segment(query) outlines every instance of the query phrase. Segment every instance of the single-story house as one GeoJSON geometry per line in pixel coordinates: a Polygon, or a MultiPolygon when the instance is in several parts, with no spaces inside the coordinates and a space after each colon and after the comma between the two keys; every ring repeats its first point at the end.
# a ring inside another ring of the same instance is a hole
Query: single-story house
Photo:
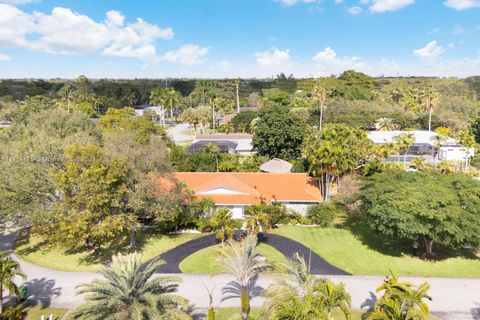
{"type": "MultiPolygon", "coordinates": [[[[453,138],[447,137],[444,143],[439,148],[437,153],[435,149],[435,137],[439,135],[436,132],[416,130],[414,131],[373,131],[367,132],[368,138],[375,144],[383,144],[395,141],[394,137],[403,134],[412,134],[415,142],[409,147],[406,156],[422,156],[428,161],[434,161],[436,158],[440,160],[451,160],[462,161],[467,159],[467,152],[461,145],[457,144],[453,138]]],[[[473,149],[471,149],[468,156],[473,156],[473,149]]],[[[392,157],[391,160],[400,159],[397,157],[392,157]]]]}
{"type": "Polygon", "coordinates": [[[180,172],[174,173],[174,177],[177,181],[185,183],[188,189],[192,190],[196,198],[211,198],[215,203],[216,208],[224,207],[231,210],[234,218],[239,219],[243,218],[245,207],[263,202],[264,201],[268,203],[282,203],[287,207],[301,214],[305,214],[307,209],[310,205],[318,203],[322,201],[322,197],[316,181],[304,173],[245,173],[229,172],[225,173],[221,172],[180,172]]]}
{"type": "Polygon", "coordinates": [[[190,153],[200,151],[207,145],[210,144],[218,146],[223,153],[235,153],[241,155],[249,155],[253,153],[252,139],[252,135],[248,134],[213,134],[209,135],[197,135],[195,139],[190,146],[188,150],[190,153]]]}

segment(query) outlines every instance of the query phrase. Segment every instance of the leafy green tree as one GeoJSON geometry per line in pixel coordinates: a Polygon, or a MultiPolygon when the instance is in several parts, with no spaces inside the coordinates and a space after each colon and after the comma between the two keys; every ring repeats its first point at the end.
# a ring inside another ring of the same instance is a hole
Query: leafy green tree
{"type": "Polygon", "coordinates": [[[88,284],[79,285],[76,293],[84,295],[86,302],[74,310],[70,315],[70,319],[87,320],[131,320],[170,319],[190,319],[187,313],[188,303],[186,299],[175,294],[177,290],[180,279],[173,277],[152,277],[159,266],[159,262],[151,262],[144,266],[139,255],[135,253],[124,257],[120,255],[113,257],[113,264],[109,267],[102,267],[99,272],[103,279],[98,279],[88,284]]]}
{"type": "Polygon", "coordinates": [[[371,147],[371,142],[367,139],[366,134],[362,130],[348,127],[344,125],[336,124],[338,125],[327,124],[321,132],[315,131],[307,137],[304,144],[304,154],[308,164],[309,172],[312,176],[318,179],[320,188],[325,201],[329,200],[333,183],[341,176],[354,171],[360,165],[367,160],[371,147]]]}
{"type": "Polygon", "coordinates": [[[298,158],[301,154],[302,144],[307,130],[307,126],[303,120],[291,112],[288,107],[282,106],[272,106],[262,108],[259,113],[259,119],[253,138],[253,146],[259,154],[271,158],[279,158],[287,160],[298,158]]]}
{"type": "Polygon", "coordinates": [[[289,261],[285,266],[286,272],[274,284],[267,288],[263,294],[266,296],[266,300],[263,313],[266,319],[271,320],[289,319],[310,320],[318,319],[333,320],[333,313],[338,310],[342,312],[346,319],[350,319],[350,303],[351,299],[343,284],[334,285],[330,280],[318,278],[310,273],[309,268],[303,257],[300,257],[297,252],[289,261]]]}
{"type": "Polygon", "coordinates": [[[248,111],[243,111],[239,113],[233,118],[231,123],[234,127],[235,132],[251,132],[251,130],[250,126],[253,120],[258,117],[258,111],[250,110],[246,110],[248,111]]]}
{"type": "Polygon", "coordinates": [[[34,230],[44,235],[51,240],[75,248],[98,248],[102,245],[106,245],[110,243],[115,243],[137,226],[135,217],[127,212],[126,199],[128,192],[128,174],[126,160],[113,157],[110,159],[102,148],[96,145],[81,145],[75,144],[65,149],[65,167],[53,173],[55,184],[61,200],[56,207],[55,213],[46,219],[34,225],[34,230]]]}
{"type": "Polygon", "coordinates": [[[387,276],[382,285],[377,288],[376,292],[384,291],[384,294],[376,303],[373,311],[369,312],[368,317],[369,320],[414,320],[431,319],[428,305],[425,300],[431,300],[431,298],[428,294],[429,284],[425,282],[417,287],[413,284],[408,282],[400,282],[396,276],[387,276]]]}
{"type": "Polygon", "coordinates": [[[3,307],[3,295],[4,289],[7,290],[10,295],[20,295],[19,288],[14,281],[14,278],[18,276],[22,277],[25,281],[26,275],[22,271],[19,264],[10,257],[7,253],[3,252],[4,253],[0,253],[0,314],[2,313],[3,307]]]}
{"type": "Polygon", "coordinates": [[[432,131],[432,116],[433,110],[437,107],[439,98],[439,94],[438,92],[435,88],[431,87],[427,87],[422,91],[421,96],[421,105],[423,109],[424,110],[428,112],[429,116],[428,127],[428,131],[432,131]]]}
{"type": "Polygon", "coordinates": [[[456,134],[456,141],[462,145],[466,150],[465,169],[465,171],[469,171],[470,167],[471,157],[472,159],[473,154],[471,154],[471,149],[473,149],[476,145],[475,137],[467,130],[459,130],[456,134]]]}
{"type": "Polygon", "coordinates": [[[360,195],[370,228],[380,233],[401,240],[406,240],[423,244],[425,258],[430,258],[434,256],[433,246],[435,243],[452,248],[461,248],[466,245],[477,246],[480,242],[480,227],[476,222],[480,217],[480,213],[477,208],[480,204],[480,183],[466,176],[460,174],[446,175],[435,172],[421,172],[413,173],[401,171],[388,171],[375,174],[366,180],[360,195]]]}
{"type": "Polygon", "coordinates": [[[252,280],[262,272],[271,268],[271,266],[261,254],[256,251],[257,241],[257,237],[253,235],[249,235],[241,242],[236,242],[233,240],[229,240],[225,246],[220,247],[219,251],[220,255],[220,264],[236,278],[236,285],[233,285],[234,288],[239,287],[241,305],[242,319],[247,320],[250,312],[250,294],[249,290],[252,280]]]}

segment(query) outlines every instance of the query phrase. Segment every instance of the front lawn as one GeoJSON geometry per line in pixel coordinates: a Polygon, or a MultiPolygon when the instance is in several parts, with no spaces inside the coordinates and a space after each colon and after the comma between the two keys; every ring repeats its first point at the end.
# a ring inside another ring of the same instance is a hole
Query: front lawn
{"type": "MultiPolygon", "coordinates": [[[[17,255],[24,260],[46,268],[64,271],[81,272],[94,272],[103,264],[98,260],[92,251],[85,251],[77,253],[73,253],[67,252],[63,247],[54,247],[45,245],[42,238],[35,236],[26,237],[18,239],[16,250],[17,255]]],[[[147,261],[183,243],[201,236],[203,234],[183,234],[179,235],[154,235],[145,237],[145,240],[140,243],[138,252],[142,254],[143,261],[147,261]]],[[[112,252],[107,255],[111,256],[112,252]]]]}
{"type": "Polygon", "coordinates": [[[272,232],[295,240],[308,247],[332,264],[348,272],[359,275],[387,275],[391,270],[402,276],[449,277],[480,278],[480,257],[464,253],[454,256],[447,258],[436,261],[427,261],[404,254],[406,248],[390,243],[386,244],[387,240],[371,233],[368,229],[358,226],[354,226],[355,233],[348,229],[290,226],[282,226],[272,232]]]}
{"type": "MultiPolygon", "coordinates": [[[[225,272],[224,268],[218,264],[218,260],[219,256],[218,251],[219,245],[216,245],[200,250],[184,259],[180,264],[181,271],[185,273],[196,273],[200,274],[217,273],[225,272]]],[[[278,268],[281,268],[281,263],[286,261],[286,257],[271,246],[260,243],[258,246],[258,251],[265,256],[268,261],[278,268]]]]}

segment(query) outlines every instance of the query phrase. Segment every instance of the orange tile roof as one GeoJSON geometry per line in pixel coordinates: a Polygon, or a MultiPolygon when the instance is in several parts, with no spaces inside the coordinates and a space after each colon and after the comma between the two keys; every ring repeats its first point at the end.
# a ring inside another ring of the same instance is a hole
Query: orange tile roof
{"type": "Polygon", "coordinates": [[[186,184],[188,188],[195,192],[196,197],[203,198],[207,197],[211,198],[218,204],[253,204],[260,203],[262,197],[269,202],[273,200],[281,201],[304,202],[320,202],[322,198],[317,184],[314,179],[308,176],[304,173],[232,173],[210,172],[180,172],[172,174],[175,179],[186,184]],[[220,193],[216,194],[214,190],[220,188],[230,190],[236,194],[230,194],[220,193]]]}

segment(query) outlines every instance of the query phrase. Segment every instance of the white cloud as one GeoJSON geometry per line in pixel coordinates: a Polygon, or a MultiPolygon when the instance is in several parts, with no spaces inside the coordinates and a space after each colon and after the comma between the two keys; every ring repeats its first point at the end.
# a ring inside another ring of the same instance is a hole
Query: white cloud
{"type": "Polygon", "coordinates": [[[261,52],[256,52],[255,55],[257,63],[262,66],[278,66],[290,60],[289,50],[288,49],[283,51],[276,48],[274,48],[269,50],[261,52]]]}
{"type": "Polygon", "coordinates": [[[353,6],[348,9],[348,12],[352,15],[357,15],[361,14],[363,10],[362,9],[362,8],[357,6],[353,6]]]}
{"type": "Polygon", "coordinates": [[[354,69],[358,70],[365,67],[365,62],[359,58],[354,56],[352,57],[339,57],[333,49],[327,46],[324,50],[317,53],[315,55],[312,59],[316,64],[317,69],[320,73],[325,75],[332,74],[336,74],[344,71],[350,69],[354,69]]]}
{"type": "Polygon", "coordinates": [[[10,61],[13,59],[10,56],[2,54],[0,54],[0,62],[10,61]]]}
{"type": "Polygon", "coordinates": [[[189,65],[198,64],[202,63],[205,56],[208,52],[209,48],[205,47],[201,47],[197,45],[192,44],[188,44],[183,46],[179,49],[175,51],[169,51],[165,53],[162,57],[163,60],[170,62],[177,62],[183,65],[189,65]]]}
{"type": "Polygon", "coordinates": [[[9,47],[19,47],[52,53],[63,54],[85,54],[99,52],[105,55],[123,57],[132,57],[146,59],[155,58],[156,52],[155,43],[157,39],[171,39],[174,35],[171,28],[161,28],[155,24],[151,24],[138,17],[134,23],[125,23],[125,17],[118,11],[107,11],[105,21],[97,22],[88,16],[75,12],[67,8],[55,7],[50,14],[41,12],[36,12],[28,14],[13,6],[0,3],[0,46],[9,47]]]}
{"type": "Polygon", "coordinates": [[[412,4],[416,1],[414,0],[372,0],[371,4],[369,8],[370,12],[375,13],[380,13],[399,10],[400,9],[412,4]]]}
{"type": "Polygon", "coordinates": [[[440,56],[445,52],[444,48],[438,45],[437,41],[431,41],[424,47],[419,49],[415,49],[413,52],[414,55],[423,58],[431,59],[432,58],[436,58],[440,56]]]}
{"type": "Polygon", "coordinates": [[[446,0],[444,3],[445,6],[449,7],[458,11],[471,9],[480,7],[480,0],[446,0]]]}

